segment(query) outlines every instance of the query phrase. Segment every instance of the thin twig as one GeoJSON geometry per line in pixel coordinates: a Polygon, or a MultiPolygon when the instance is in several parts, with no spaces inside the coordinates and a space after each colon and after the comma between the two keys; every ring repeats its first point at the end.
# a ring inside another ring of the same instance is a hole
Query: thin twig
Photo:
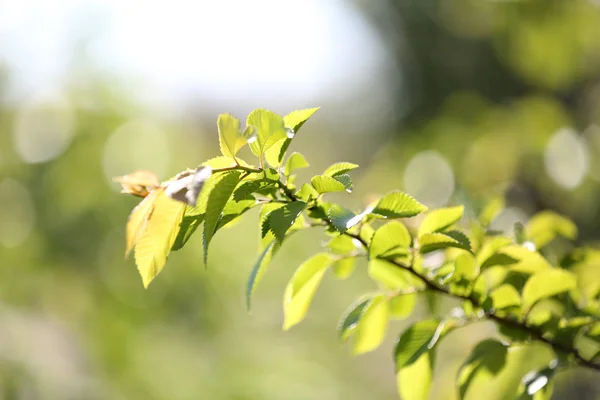
{"type": "MultiPolygon", "coordinates": [[[[557,352],[569,355],[573,357],[578,365],[595,370],[600,371],[600,364],[586,358],[575,348],[568,346],[545,337],[543,332],[536,327],[529,325],[525,322],[522,322],[505,317],[499,316],[492,311],[484,311],[484,316],[500,325],[517,329],[528,334],[534,339],[550,346],[557,352]]],[[[411,266],[405,266],[394,261],[387,260],[397,267],[408,271],[424,283],[426,289],[465,301],[470,302],[475,308],[482,308],[482,304],[471,295],[462,295],[450,292],[447,288],[438,285],[430,280],[425,276],[417,271],[411,266]]],[[[359,241],[368,252],[369,245],[360,235],[347,232],[342,233],[359,241]]],[[[290,200],[295,201],[295,196],[288,196],[289,189],[286,186],[287,191],[284,189],[290,200]]],[[[324,220],[328,226],[333,226],[329,220],[324,220]]]]}

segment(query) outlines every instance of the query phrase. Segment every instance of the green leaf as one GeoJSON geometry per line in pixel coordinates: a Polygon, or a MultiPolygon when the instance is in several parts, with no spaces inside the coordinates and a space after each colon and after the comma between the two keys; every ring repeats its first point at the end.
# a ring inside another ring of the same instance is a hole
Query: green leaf
{"type": "Polygon", "coordinates": [[[151,281],[160,273],[166,262],[169,252],[173,245],[177,237],[181,220],[186,206],[182,203],[171,199],[164,192],[164,188],[157,189],[152,214],[145,223],[145,228],[139,237],[135,245],[135,261],[139,272],[141,276],[144,287],[147,288],[151,281]]]}
{"type": "Polygon", "coordinates": [[[399,394],[403,400],[427,400],[429,397],[429,393],[433,377],[433,358],[427,352],[418,358],[415,362],[410,365],[403,368],[396,373],[396,380],[399,394]]]}
{"type": "Polygon", "coordinates": [[[495,339],[488,339],[479,343],[473,350],[468,358],[458,371],[457,380],[457,384],[459,391],[459,398],[464,400],[470,385],[479,380],[489,380],[499,373],[503,368],[506,362],[507,353],[508,347],[495,339]]]}
{"type": "Polygon", "coordinates": [[[319,194],[312,186],[304,183],[300,190],[297,191],[295,195],[300,200],[307,202],[318,197],[320,195],[319,194]]]}
{"type": "Polygon", "coordinates": [[[171,251],[176,251],[180,249],[185,245],[192,235],[196,230],[202,223],[204,219],[204,213],[196,216],[185,216],[184,212],[184,216],[181,221],[179,231],[175,241],[172,246],[171,251]]]}
{"type": "Polygon", "coordinates": [[[537,249],[545,246],[552,241],[555,237],[560,236],[572,240],[576,238],[577,234],[577,227],[572,221],[565,217],[551,211],[542,211],[531,218],[527,224],[526,229],[529,238],[535,245],[537,249]]]}
{"type": "MultiPolygon", "coordinates": [[[[325,246],[334,254],[344,256],[347,255],[355,254],[360,247],[355,244],[354,239],[349,236],[345,235],[338,235],[331,239],[325,246]]],[[[357,245],[360,246],[360,243],[357,245]]]]}
{"type": "Polygon", "coordinates": [[[399,338],[394,351],[394,358],[396,365],[396,371],[399,371],[408,366],[416,362],[423,354],[432,349],[440,338],[445,325],[438,320],[424,320],[414,324],[405,331],[399,338]]]}
{"type": "Polygon", "coordinates": [[[268,163],[273,166],[279,166],[281,163],[291,143],[293,138],[297,132],[304,123],[318,108],[295,111],[285,116],[283,119],[286,130],[286,138],[278,140],[269,149],[265,151],[265,157],[268,163]]]}
{"type": "Polygon", "coordinates": [[[396,253],[401,254],[408,254],[408,249],[411,242],[411,237],[405,225],[398,221],[391,221],[376,230],[369,249],[369,257],[372,259],[386,254],[392,254],[396,253]]]}
{"type": "MultiPolygon", "coordinates": [[[[209,166],[214,169],[227,168],[236,166],[236,162],[233,158],[226,156],[219,156],[213,158],[206,161],[201,164],[203,166],[209,166]]],[[[240,165],[247,166],[249,165],[240,159],[237,159],[240,165]]]]}
{"type": "Polygon", "coordinates": [[[336,328],[341,342],[345,343],[356,328],[365,308],[372,300],[372,296],[368,295],[366,296],[362,296],[352,303],[345,311],[340,319],[336,328]]]}
{"type": "Polygon", "coordinates": [[[478,218],[482,226],[487,228],[491,223],[502,211],[505,207],[505,201],[503,197],[497,197],[489,201],[480,214],[478,218]]]}
{"type": "Polygon", "coordinates": [[[355,268],[356,260],[354,257],[347,257],[336,260],[332,266],[332,270],[335,277],[342,280],[347,278],[351,275],[355,268]]]}
{"type": "MultiPolygon", "coordinates": [[[[202,223],[204,219],[210,195],[216,186],[228,173],[219,173],[210,176],[205,183],[197,198],[197,203],[195,207],[190,206],[186,206],[178,234],[173,246],[172,250],[179,250],[189,240],[191,236],[202,223]]],[[[230,163],[234,163],[233,159],[226,157],[216,157],[214,163],[217,164],[225,162],[230,163]]]]}
{"type": "Polygon", "coordinates": [[[340,232],[344,232],[357,224],[360,220],[355,213],[337,204],[333,204],[330,208],[328,212],[328,217],[331,222],[336,229],[340,232]]]}
{"type": "Polygon", "coordinates": [[[330,166],[324,171],[323,175],[333,177],[340,175],[345,174],[350,171],[359,167],[357,164],[355,164],[347,162],[340,162],[334,164],[330,166]]]}
{"type": "Polygon", "coordinates": [[[408,194],[398,191],[392,191],[384,196],[378,203],[371,213],[387,218],[403,218],[415,216],[427,210],[427,207],[420,203],[408,194]]]}
{"type": "Polygon", "coordinates": [[[408,293],[392,297],[389,301],[390,305],[390,314],[391,318],[398,320],[404,319],[410,316],[414,309],[416,305],[417,293],[408,293]]]}
{"type": "Polygon", "coordinates": [[[270,227],[269,223],[268,218],[269,213],[275,210],[284,206],[284,203],[279,203],[272,202],[262,205],[259,215],[259,225],[261,229],[261,243],[262,249],[273,240],[275,239],[274,234],[270,231],[270,227]]]}
{"type": "Polygon", "coordinates": [[[273,240],[263,249],[253,267],[249,276],[246,287],[246,304],[248,312],[251,308],[251,299],[256,287],[262,278],[269,263],[274,255],[280,247],[280,243],[275,240],[273,240]]]}
{"type": "Polygon", "coordinates": [[[320,109],[320,107],[313,108],[298,110],[292,112],[286,115],[283,119],[285,127],[292,129],[295,134],[302,126],[314,113],[320,109]]]}
{"type": "MultiPolygon", "coordinates": [[[[284,206],[270,212],[266,218],[266,223],[269,229],[275,236],[279,242],[282,242],[287,232],[306,207],[306,203],[299,201],[288,203],[284,205],[284,206]]],[[[263,237],[266,235],[263,229],[263,237]]]]}
{"type": "Polygon", "coordinates": [[[430,233],[422,235],[419,239],[420,250],[422,254],[441,249],[449,248],[450,247],[464,249],[470,251],[470,245],[468,239],[464,234],[460,235],[456,234],[455,230],[452,237],[450,232],[442,233],[430,233]]]}
{"type": "MultiPolygon", "coordinates": [[[[506,256],[512,259],[516,260],[516,262],[506,264],[510,269],[511,271],[527,273],[530,274],[545,270],[552,268],[548,261],[539,253],[531,250],[523,246],[515,245],[511,245],[503,248],[498,255],[502,256],[506,256]]],[[[486,264],[489,264],[489,259],[486,264]]]]}
{"type": "Polygon", "coordinates": [[[418,231],[418,236],[429,233],[441,232],[452,226],[462,218],[464,211],[464,206],[445,208],[431,211],[424,219],[418,231]]]}
{"type": "Polygon", "coordinates": [[[333,178],[344,185],[345,189],[348,193],[352,192],[354,186],[351,178],[350,175],[346,174],[341,174],[339,175],[335,175],[333,178]]]}
{"type": "Polygon", "coordinates": [[[295,170],[308,167],[309,165],[304,156],[300,153],[294,151],[287,160],[284,169],[284,176],[290,176],[295,170]]]}
{"type": "Polygon", "coordinates": [[[528,310],[539,300],[545,298],[574,289],[577,285],[576,276],[572,273],[568,271],[556,268],[541,271],[532,275],[527,281],[522,291],[524,309],[528,310]]]}
{"type": "Polygon", "coordinates": [[[319,194],[334,192],[339,192],[347,190],[344,184],[332,177],[323,175],[315,176],[311,179],[312,185],[319,194]]]}
{"type": "Polygon", "coordinates": [[[548,367],[538,371],[532,371],[524,376],[517,391],[516,400],[550,400],[553,392],[553,386],[552,379],[555,372],[555,368],[548,367]]]}
{"type": "Polygon", "coordinates": [[[521,298],[519,292],[515,288],[515,287],[509,284],[504,284],[493,290],[490,294],[490,298],[492,303],[492,307],[496,309],[502,309],[511,307],[520,306],[521,302],[521,298]]]}
{"type": "Polygon", "coordinates": [[[387,329],[389,318],[389,306],[386,295],[377,295],[363,308],[356,330],[356,337],[353,348],[353,354],[357,355],[371,351],[378,347],[384,339],[387,329]]]}
{"type": "Polygon", "coordinates": [[[235,191],[233,197],[229,199],[223,210],[222,215],[217,226],[217,230],[229,224],[234,221],[239,217],[252,208],[259,204],[256,199],[251,196],[245,198],[237,199],[235,197],[235,191]]]}
{"type": "Polygon", "coordinates": [[[223,155],[234,158],[239,150],[246,144],[248,138],[246,134],[250,133],[249,129],[243,132],[240,129],[240,120],[229,114],[220,114],[217,121],[219,137],[220,148],[223,155]]]}
{"type": "Polygon", "coordinates": [[[325,253],[319,253],[302,264],[296,271],[287,286],[284,296],[284,324],[283,329],[287,330],[304,319],[316,291],[320,283],[327,268],[332,264],[333,260],[329,254],[325,253]]]}
{"type": "Polygon", "coordinates": [[[251,112],[248,117],[246,122],[247,126],[254,126],[256,129],[256,140],[250,141],[249,145],[252,152],[258,157],[262,157],[263,153],[277,142],[287,137],[283,119],[282,117],[270,111],[262,109],[258,109],[251,112]]]}
{"type": "Polygon", "coordinates": [[[469,253],[462,253],[456,258],[455,265],[455,269],[454,274],[455,278],[459,278],[463,277],[469,280],[473,280],[479,275],[479,270],[475,259],[473,255],[469,253]]]}
{"type": "Polygon", "coordinates": [[[489,258],[493,256],[501,249],[511,244],[513,240],[509,237],[497,236],[496,237],[492,237],[487,240],[480,249],[477,254],[476,257],[477,264],[481,266],[481,270],[485,268],[484,266],[489,258]]]}
{"type": "Polygon", "coordinates": [[[207,264],[208,252],[209,245],[216,231],[221,214],[224,208],[240,180],[240,171],[231,171],[223,174],[221,178],[210,193],[206,207],[206,212],[205,216],[203,237],[204,245],[204,263],[207,264]]]}
{"type": "Polygon", "coordinates": [[[263,195],[267,195],[273,193],[277,188],[277,183],[270,180],[264,179],[257,179],[259,180],[247,181],[242,184],[235,190],[234,195],[234,199],[238,200],[246,199],[250,195],[256,193],[263,195]]]}
{"type": "Polygon", "coordinates": [[[423,286],[423,283],[410,272],[406,269],[402,268],[382,259],[374,258],[369,261],[368,268],[368,273],[371,278],[372,279],[381,284],[386,288],[392,290],[415,288],[419,288],[423,286]]]}

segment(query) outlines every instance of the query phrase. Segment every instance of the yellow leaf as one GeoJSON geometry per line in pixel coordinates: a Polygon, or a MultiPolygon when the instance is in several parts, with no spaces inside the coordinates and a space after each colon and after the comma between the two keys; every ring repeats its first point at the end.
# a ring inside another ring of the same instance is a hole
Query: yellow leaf
{"type": "Polygon", "coordinates": [[[142,278],[143,284],[147,288],[149,284],[162,269],[167,259],[170,250],[177,236],[186,205],[185,204],[171,199],[165,193],[163,187],[157,191],[153,210],[147,222],[142,234],[137,241],[135,248],[135,259],[138,270],[142,278]]]}
{"type": "Polygon", "coordinates": [[[132,211],[129,216],[126,228],[126,251],[125,256],[127,257],[133,248],[143,232],[154,207],[157,194],[161,191],[157,190],[154,190],[139,203],[132,211]]]}

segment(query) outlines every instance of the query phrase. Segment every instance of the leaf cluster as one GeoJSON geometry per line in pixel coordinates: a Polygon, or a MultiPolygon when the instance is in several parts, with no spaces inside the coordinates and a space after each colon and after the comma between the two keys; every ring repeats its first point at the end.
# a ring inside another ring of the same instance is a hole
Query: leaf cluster
{"type": "Polygon", "coordinates": [[[205,265],[208,259],[209,246],[215,234],[253,208],[260,208],[260,254],[250,272],[246,291],[247,307],[271,260],[289,236],[300,230],[322,228],[328,239],[324,247],[297,268],[285,289],[283,300],[284,330],[289,329],[303,320],[322,281],[329,274],[342,281],[353,273],[358,259],[365,259],[373,290],[358,297],[343,314],[337,325],[340,341],[349,345],[353,354],[362,354],[377,349],[388,333],[390,320],[406,320],[414,311],[419,300],[433,294],[458,300],[452,312],[416,322],[399,334],[393,354],[400,396],[406,400],[427,398],[433,377],[436,348],[451,332],[481,321],[495,321],[500,336],[487,339],[476,345],[459,370],[456,381],[458,397],[465,398],[474,382],[493,379],[505,368],[508,349],[538,342],[548,346],[556,357],[551,363],[525,375],[514,393],[520,399],[548,399],[552,392],[552,379],[557,369],[575,365],[600,370],[600,250],[570,246],[560,257],[548,258],[549,250],[557,240],[572,241],[578,235],[575,223],[548,210],[534,215],[526,225],[517,225],[514,232],[502,233],[492,231],[488,228],[504,207],[503,199],[492,199],[473,217],[466,218],[463,205],[431,210],[409,195],[400,191],[391,191],[360,210],[352,210],[326,200],[327,194],[335,192],[351,192],[353,188],[352,171],[359,166],[349,162],[335,163],[303,185],[296,184],[296,171],[310,165],[301,153],[286,154],[302,125],[318,110],[313,108],[293,112],[283,117],[266,110],[255,110],[248,116],[244,130],[238,119],[228,114],[220,115],[217,122],[221,155],[162,183],[139,172],[119,179],[127,192],[144,198],[131,214],[127,226],[127,253],[134,248],[136,264],[146,287],[161,271],[170,252],[181,249],[197,229],[202,227],[205,265]],[[238,152],[247,145],[256,159],[253,165],[239,158],[238,152]]]}

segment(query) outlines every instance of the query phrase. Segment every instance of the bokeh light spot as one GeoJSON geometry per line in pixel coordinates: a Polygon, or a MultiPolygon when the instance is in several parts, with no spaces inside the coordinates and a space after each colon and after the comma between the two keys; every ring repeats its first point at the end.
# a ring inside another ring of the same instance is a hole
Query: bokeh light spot
{"type": "Polygon", "coordinates": [[[588,170],[588,153],[586,145],[572,129],[565,128],[556,132],[549,141],[545,153],[545,166],[547,174],[560,186],[570,190],[579,186],[588,170]]]}
{"type": "Polygon", "coordinates": [[[15,126],[13,131],[15,148],[22,160],[28,163],[40,163],[54,159],[65,151],[71,142],[73,133],[74,118],[72,106],[67,98],[59,92],[46,90],[35,94],[21,106],[16,117],[15,126]]]}
{"type": "Polygon", "coordinates": [[[35,219],[35,211],[29,190],[20,183],[12,179],[6,179],[0,183],[0,213],[0,244],[6,247],[14,247],[19,245],[26,240],[33,228],[35,219]]]}
{"type": "Polygon", "coordinates": [[[451,167],[444,157],[436,151],[424,151],[416,155],[411,159],[406,167],[404,174],[404,187],[406,191],[423,203],[431,207],[439,207],[445,205],[448,201],[453,193],[455,184],[454,175],[451,167]]]}
{"type": "MultiPolygon", "coordinates": [[[[131,120],[120,127],[112,133],[106,143],[103,156],[103,169],[107,180],[111,182],[113,177],[127,174],[137,170],[143,169],[152,171],[161,179],[165,179],[168,171],[170,159],[170,143],[165,132],[156,125],[147,120],[131,120]]],[[[115,190],[119,189],[118,185],[113,185],[115,190]]]]}

